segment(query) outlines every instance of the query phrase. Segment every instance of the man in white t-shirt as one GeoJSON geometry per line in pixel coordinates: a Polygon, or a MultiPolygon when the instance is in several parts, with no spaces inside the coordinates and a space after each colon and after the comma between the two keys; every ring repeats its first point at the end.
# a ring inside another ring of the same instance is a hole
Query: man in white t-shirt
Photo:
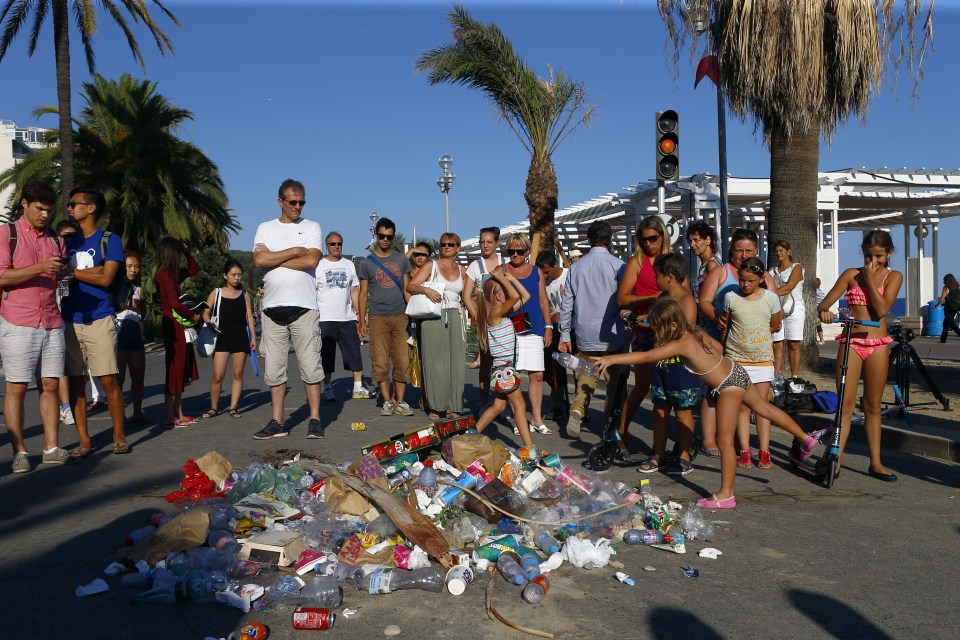
{"type": "Polygon", "coordinates": [[[320,335],[316,289],[316,268],[322,256],[322,233],[319,223],[300,217],[306,203],[304,186],[300,182],[289,179],[280,184],[278,202],[281,210],[280,217],[260,224],[255,235],[253,260],[255,266],[265,269],[261,345],[261,352],[265,355],[264,382],[271,388],[272,418],[263,429],[254,434],[254,439],[268,439],[290,435],[284,419],[284,403],[286,388],[289,345],[293,344],[309,406],[309,421],[307,438],[323,438],[324,430],[320,420],[319,409],[323,374],[320,355],[320,335]]]}
{"type": "MultiPolygon", "coordinates": [[[[476,298],[482,295],[482,288],[492,270],[501,265],[503,261],[499,251],[500,229],[496,227],[487,227],[480,230],[479,241],[481,257],[470,264],[467,269],[467,280],[465,286],[464,304],[475,324],[477,311],[476,298]]],[[[479,383],[481,394],[481,400],[485,405],[489,400],[489,382],[491,375],[491,360],[486,352],[481,351],[478,364],[479,368],[479,383]]]]}
{"type": "Polygon", "coordinates": [[[331,381],[335,365],[336,348],[339,344],[344,369],[353,372],[353,385],[352,398],[357,399],[368,399],[373,396],[362,384],[363,365],[360,349],[360,339],[357,311],[359,307],[359,282],[353,262],[342,258],[343,236],[334,230],[325,237],[327,256],[320,261],[316,271],[316,282],[320,330],[322,342],[321,357],[324,374],[324,384],[323,399],[333,401],[336,397],[331,381]]]}
{"type": "MultiPolygon", "coordinates": [[[[544,379],[552,388],[550,395],[552,406],[550,417],[555,421],[560,421],[566,416],[569,409],[569,400],[567,370],[552,358],[559,345],[560,330],[554,331],[551,344],[544,348],[544,356],[545,370],[544,379]]],[[[536,264],[544,278],[551,316],[550,322],[559,328],[560,324],[560,308],[568,270],[559,266],[556,254],[552,251],[543,251],[536,257],[536,264]]]]}

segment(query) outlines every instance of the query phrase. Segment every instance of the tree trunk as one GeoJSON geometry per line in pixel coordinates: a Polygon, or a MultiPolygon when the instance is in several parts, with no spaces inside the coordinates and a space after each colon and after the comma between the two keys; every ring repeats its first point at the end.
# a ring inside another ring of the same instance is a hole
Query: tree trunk
{"type": "MultiPolygon", "coordinates": [[[[558,206],[558,186],[555,168],[549,156],[539,157],[535,156],[532,160],[529,168],[524,197],[528,206],[531,236],[536,242],[535,251],[553,250],[555,233],[554,226],[554,214],[558,206]]],[[[531,262],[535,262],[537,256],[535,252],[530,258],[531,262]]]]}
{"type": "Polygon", "coordinates": [[[772,131],[770,137],[770,207],[767,221],[769,248],[779,239],[790,243],[793,260],[802,264],[805,271],[803,298],[806,312],[801,360],[801,366],[808,371],[814,371],[818,368],[819,356],[815,330],[816,321],[815,314],[816,305],[815,282],[818,266],[817,226],[818,216],[817,202],[820,130],[818,129],[805,134],[794,133],[789,139],[781,129],[772,131]]]}
{"type": "Polygon", "coordinates": [[[74,168],[74,150],[71,111],[71,88],[69,40],[69,14],[66,0],[54,0],[52,4],[54,29],[57,95],[59,118],[59,136],[61,167],[61,195],[66,200],[75,185],[74,168]]]}

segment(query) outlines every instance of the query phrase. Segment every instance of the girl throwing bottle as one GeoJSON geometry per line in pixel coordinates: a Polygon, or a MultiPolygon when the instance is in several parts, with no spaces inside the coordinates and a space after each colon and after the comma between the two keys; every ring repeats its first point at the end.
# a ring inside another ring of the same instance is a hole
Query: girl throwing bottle
{"type": "MultiPolygon", "coordinates": [[[[882,230],[873,230],[865,235],[861,244],[865,266],[845,270],[817,308],[821,321],[828,324],[836,317],[829,309],[843,294],[854,319],[879,321],[880,327],[857,327],[851,335],[850,347],[857,357],[850,356],[847,370],[848,380],[858,381],[862,378],[864,383],[863,402],[865,430],[870,460],[868,475],[883,481],[894,482],[898,477],[889,471],[880,461],[881,415],[881,402],[889,367],[889,344],[893,340],[888,334],[886,318],[896,299],[903,281],[902,273],[889,269],[889,259],[895,249],[890,234],[882,230]]],[[[845,393],[841,414],[840,458],[850,432],[852,414],[858,395],[855,391],[845,393]]],[[[837,391],[841,385],[842,363],[838,356],[836,366],[837,391]]],[[[843,344],[845,337],[841,335],[836,339],[843,344]]],[[[818,465],[818,471],[827,472],[818,465]]]]}

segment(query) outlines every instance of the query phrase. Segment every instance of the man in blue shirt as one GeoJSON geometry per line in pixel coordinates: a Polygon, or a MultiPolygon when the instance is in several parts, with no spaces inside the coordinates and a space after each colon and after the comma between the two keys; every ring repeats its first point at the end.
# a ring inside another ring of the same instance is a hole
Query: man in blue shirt
{"type": "MultiPolygon", "coordinates": [[[[558,351],[568,353],[573,352],[571,333],[575,335],[577,344],[576,356],[589,359],[618,351],[623,343],[623,328],[617,303],[617,290],[625,268],[624,262],[608,252],[613,232],[608,222],[596,221],[589,226],[587,234],[591,250],[572,265],[568,272],[560,313],[561,334],[558,351]]],[[[597,381],[596,377],[578,375],[576,396],[571,404],[567,428],[568,436],[579,438],[581,425],[597,381]]],[[[609,383],[609,371],[604,371],[605,378],[609,383]]]]}
{"type": "Polygon", "coordinates": [[[111,285],[124,260],[122,241],[116,234],[109,237],[105,256],[102,250],[103,229],[98,228],[98,218],[106,209],[105,197],[96,190],[80,187],[72,190],[67,207],[70,218],[76,222],[78,229],[68,240],[67,253],[73,272],[69,295],[62,298],[61,309],[65,324],[66,357],[65,370],[70,382],[70,394],[80,445],[71,455],[84,458],[92,452],[92,445],[87,426],[85,379],[87,364],[93,377],[98,378],[104,390],[113,426],[113,452],[119,454],[130,452],[125,440],[123,396],[118,381],[116,321],[111,285]]]}

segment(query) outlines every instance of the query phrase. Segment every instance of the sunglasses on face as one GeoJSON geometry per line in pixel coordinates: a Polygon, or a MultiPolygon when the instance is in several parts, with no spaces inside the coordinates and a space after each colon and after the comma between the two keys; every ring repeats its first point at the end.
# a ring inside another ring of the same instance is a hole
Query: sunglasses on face
{"type": "Polygon", "coordinates": [[[88,206],[89,203],[84,202],[80,201],[69,201],[66,205],[66,209],[71,209],[77,206],[83,205],[84,206],[88,206]]]}
{"type": "Polygon", "coordinates": [[[655,235],[641,236],[639,240],[643,243],[651,243],[657,241],[661,237],[660,234],[653,234],[655,235]]]}
{"type": "Polygon", "coordinates": [[[377,235],[378,239],[383,240],[391,240],[394,238],[394,234],[387,234],[377,233],[377,235]]]}
{"type": "Polygon", "coordinates": [[[441,241],[440,246],[446,248],[453,247],[457,247],[456,243],[448,242],[442,242],[441,241]]]}
{"type": "Polygon", "coordinates": [[[429,253],[418,252],[414,252],[413,254],[414,258],[425,258],[429,257],[429,253]]]}
{"type": "Polygon", "coordinates": [[[327,245],[330,246],[342,246],[343,243],[341,242],[328,242],[327,245]]]}
{"type": "Polygon", "coordinates": [[[289,206],[293,207],[298,205],[302,207],[306,205],[306,200],[285,200],[285,201],[289,206]]]}
{"type": "Polygon", "coordinates": [[[508,255],[514,256],[515,255],[522,255],[527,251],[524,249],[508,249],[507,251],[508,255]]]}

